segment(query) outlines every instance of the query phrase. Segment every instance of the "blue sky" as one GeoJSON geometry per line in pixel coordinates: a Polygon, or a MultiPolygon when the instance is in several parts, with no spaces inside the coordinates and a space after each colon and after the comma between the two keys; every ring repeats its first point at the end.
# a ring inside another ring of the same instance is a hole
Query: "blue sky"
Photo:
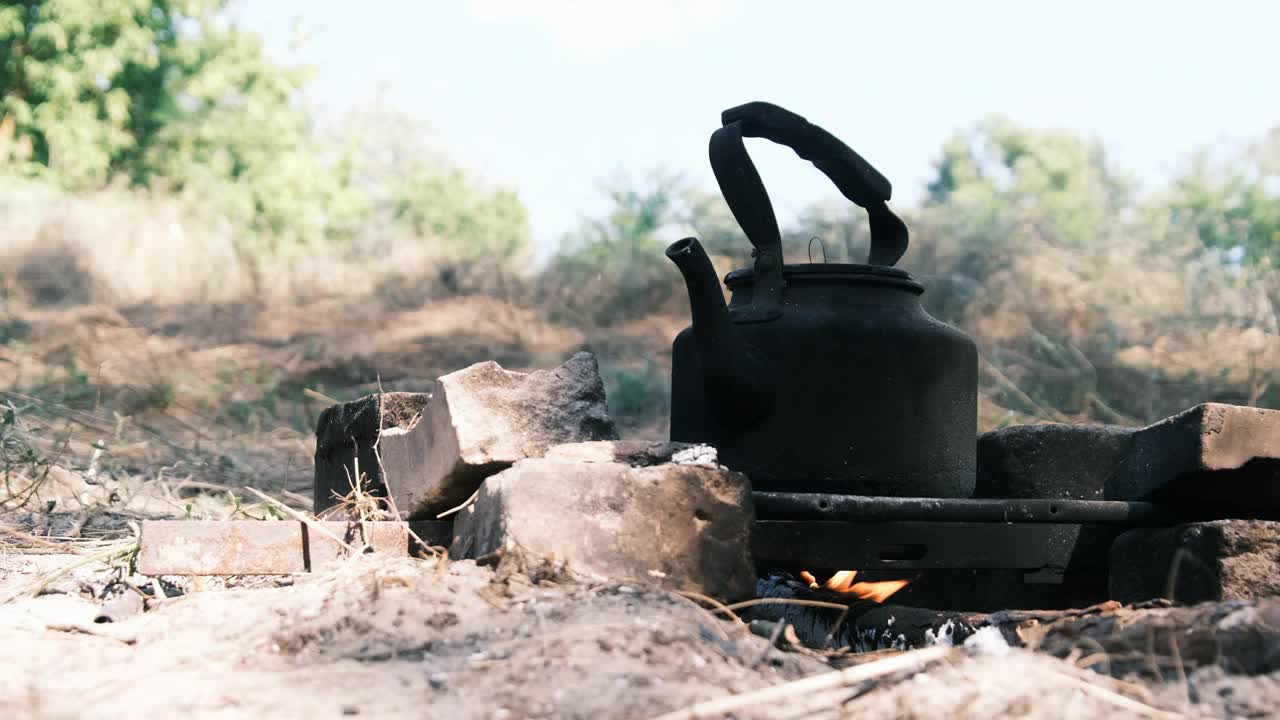
{"type": "MultiPolygon", "coordinates": [[[[1024,125],[1066,128],[1103,139],[1116,162],[1132,170],[1147,188],[1160,186],[1198,146],[1232,147],[1259,137],[1280,120],[1280,1],[946,2],[801,2],[710,0],[623,2],[556,0],[362,0],[242,0],[232,8],[239,25],[262,33],[276,58],[313,65],[316,75],[306,99],[322,123],[336,124],[351,110],[377,103],[420,119],[431,145],[487,182],[514,187],[530,209],[536,242],[544,253],[582,217],[605,208],[598,184],[621,173],[640,176],[653,167],[679,171],[712,189],[705,145],[722,109],[754,99],[776,102],[829,129],[866,157],[894,183],[894,204],[917,202],[945,137],[990,113],[1001,113],[1024,125]]],[[[814,200],[839,197],[821,174],[786,149],[757,140],[750,146],[782,220],[814,200]]]]}

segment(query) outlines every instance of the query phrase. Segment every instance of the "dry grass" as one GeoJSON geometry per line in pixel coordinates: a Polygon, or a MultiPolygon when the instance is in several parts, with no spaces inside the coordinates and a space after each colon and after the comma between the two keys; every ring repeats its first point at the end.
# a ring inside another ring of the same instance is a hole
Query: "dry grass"
{"type": "MultiPolygon", "coordinates": [[[[1280,323],[1274,303],[1280,296],[1280,272],[1239,275],[1181,252],[1146,249],[1134,244],[1071,252],[1040,241],[1020,247],[1004,268],[989,275],[959,322],[975,339],[988,364],[983,368],[983,388],[989,403],[1015,412],[1003,421],[1086,421],[1133,425],[1150,423],[1200,402],[1213,401],[1276,407],[1280,400],[1280,323]]],[[[989,405],[982,412],[985,421],[996,420],[998,412],[989,405]]]]}
{"type": "Polygon", "coordinates": [[[72,195],[61,193],[44,184],[0,175],[0,257],[5,295],[46,304],[97,302],[118,308],[138,304],[176,305],[267,301],[287,303],[325,298],[378,297],[388,305],[417,306],[432,296],[420,288],[423,278],[433,281],[444,256],[437,245],[396,231],[373,233],[345,244],[279,248],[273,253],[264,252],[270,240],[251,236],[184,199],[117,187],[72,195]]]}
{"type": "MultiPolygon", "coordinates": [[[[436,273],[441,259],[429,243],[392,236],[359,239],[348,245],[264,255],[189,204],[117,188],[70,197],[33,183],[0,177],[0,414],[0,466],[4,514],[22,514],[22,528],[56,536],[121,531],[119,516],[265,517],[271,508],[241,490],[253,486],[305,509],[310,491],[315,420],[324,406],[381,390],[429,391],[436,376],[491,358],[514,370],[550,366],[583,347],[599,355],[615,416],[626,435],[665,437],[670,340],[687,320],[685,314],[657,315],[606,327],[558,324],[520,281],[494,287],[491,294],[448,294],[436,273]]],[[[1132,245],[1072,253],[1043,243],[1019,249],[1007,266],[990,274],[957,322],[977,340],[982,353],[980,428],[1044,421],[1143,424],[1206,400],[1274,405],[1280,394],[1280,332],[1272,303],[1278,273],[1249,280],[1132,245]]]]}
{"type": "MultiPolygon", "coordinates": [[[[254,261],[245,257],[230,234],[180,202],[118,189],[67,197],[35,184],[0,178],[0,261],[0,521],[39,538],[124,532],[125,518],[169,516],[201,518],[268,517],[274,509],[242,488],[255,487],[309,511],[315,420],[326,405],[382,390],[428,391],[438,375],[490,358],[514,370],[553,365],[589,343],[584,331],[546,321],[543,309],[491,295],[447,295],[435,287],[435,259],[426,244],[393,238],[254,261]]],[[[631,338],[618,351],[662,356],[666,339],[631,338]]],[[[23,543],[10,535],[0,542],[23,543]]]]}

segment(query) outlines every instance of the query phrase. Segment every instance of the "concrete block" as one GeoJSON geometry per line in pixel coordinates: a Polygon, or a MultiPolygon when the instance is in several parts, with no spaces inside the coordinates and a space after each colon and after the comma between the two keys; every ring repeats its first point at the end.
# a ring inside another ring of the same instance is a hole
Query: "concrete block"
{"type": "Polygon", "coordinates": [[[379,449],[384,459],[388,459],[388,448],[392,437],[401,437],[416,425],[430,399],[430,394],[394,392],[370,395],[351,402],[332,406],[322,413],[317,424],[313,494],[314,512],[318,514],[334,505],[338,497],[346,496],[352,489],[352,481],[362,474],[366,477],[366,490],[377,496],[385,496],[385,483],[374,448],[380,437],[387,439],[379,449]]]}
{"type": "Polygon", "coordinates": [[[1207,402],[1143,429],[1136,434],[1131,452],[1118,465],[1108,486],[1108,494],[1116,499],[1190,500],[1280,507],[1280,411],[1207,402]]]}
{"type": "Polygon", "coordinates": [[[533,563],[549,558],[567,563],[570,570],[587,575],[693,591],[732,601],[753,596],[755,576],[749,548],[753,513],[750,483],[744,475],[708,463],[637,466],[618,462],[601,462],[560,459],[605,451],[602,445],[554,450],[561,458],[526,459],[485,481],[474,504],[459,512],[450,557],[478,558],[497,553],[516,554],[533,563]]]}
{"type": "Polygon", "coordinates": [[[380,444],[388,489],[399,511],[411,518],[430,518],[467,500],[486,478],[522,459],[540,457],[552,445],[582,441],[617,439],[617,431],[608,414],[604,389],[595,358],[589,353],[579,352],[557,368],[526,374],[504,370],[495,362],[484,362],[438,378],[432,402],[427,406],[422,421],[408,431],[391,438],[384,434],[380,444]]]}
{"type": "Polygon", "coordinates": [[[991,498],[1104,500],[1107,483],[1119,462],[1130,452],[1137,428],[1083,424],[1039,424],[1003,428],[982,434],[978,440],[976,497],[991,498]]]}
{"type": "Polygon", "coordinates": [[[1163,597],[1188,604],[1212,600],[1257,598],[1280,595],[1280,522],[1255,520],[1221,520],[1161,528],[1143,528],[1127,531],[1117,538],[1111,547],[1109,589],[1113,599],[1127,603],[1163,597]]]}
{"type": "Polygon", "coordinates": [[[1053,499],[1191,501],[1256,506],[1280,507],[1280,411],[1209,403],[1143,428],[1095,425],[1047,424],[1009,427],[985,433],[978,439],[978,466],[977,497],[1040,498],[1053,499]]]}

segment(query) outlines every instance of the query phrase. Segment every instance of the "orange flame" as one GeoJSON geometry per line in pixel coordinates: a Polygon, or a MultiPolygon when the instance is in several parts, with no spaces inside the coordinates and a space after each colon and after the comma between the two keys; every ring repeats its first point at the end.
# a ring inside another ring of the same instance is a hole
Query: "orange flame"
{"type": "Polygon", "coordinates": [[[841,594],[854,596],[858,598],[881,603],[910,583],[907,579],[869,582],[854,582],[857,575],[857,570],[838,571],[823,584],[819,584],[815,576],[807,571],[800,571],[800,577],[813,589],[824,588],[841,594]]]}

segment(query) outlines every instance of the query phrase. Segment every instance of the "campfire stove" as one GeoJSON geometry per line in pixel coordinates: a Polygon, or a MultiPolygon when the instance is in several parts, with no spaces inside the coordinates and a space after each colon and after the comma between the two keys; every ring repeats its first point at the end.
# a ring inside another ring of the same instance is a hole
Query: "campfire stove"
{"type": "Polygon", "coordinates": [[[757,519],[753,532],[753,549],[758,567],[769,570],[829,572],[845,568],[858,568],[863,579],[911,576],[915,580],[894,598],[896,603],[922,605],[938,609],[997,610],[1011,607],[1070,608],[1101,602],[1108,598],[1109,553],[1116,538],[1126,530],[1232,518],[1277,519],[1277,512],[1251,508],[1126,501],[909,498],[816,494],[755,492],[757,519]]]}
{"type": "MultiPolygon", "coordinates": [[[[982,482],[976,430],[976,349],[970,338],[925,314],[917,299],[923,288],[894,265],[907,249],[907,228],[885,205],[892,191],[888,181],[841,141],[799,116],[767,103],[752,103],[725,111],[710,144],[711,165],[728,205],[753,246],[754,267],[731,272],[724,281],[733,294],[727,309],[708,259],[695,238],[685,238],[666,249],[687,283],[694,322],[673,343],[671,440],[716,445],[723,463],[751,477],[755,502],[754,555],[761,570],[825,573],[857,568],[859,579],[914,578],[893,602],[941,609],[994,610],[1015,607],[1064,608],[1088,605],[1108,599],[1109,554],[1117,537],[1129,530],[1229,518],[1276,518],[1280,501],[1249,507],[1204,504],[1206,498],[1245,498],[1240,492],[1217,493],[1204,474],[1176,499],[1166,491],[1194,450],[1159,451],[1127,430],[1109,428],[1104,440],[1120,439],[1130,455],[1073,488],[1030,497],[999,482],[982,482]],[[845,196],[870,212],[871,246],[868,264],[784,265],[778,226],[767,194],[741,138],[759,136],[790,147],[829,176],[845,196]]],[[[1274,501],[1280,488],[1280,422],[1272,415],[1270,430],[1246,439],[1244,452],[1270,444],[1270,460],[1249,465],[1250,488],[1274,501]]],[[[1067,461],[1100,464],[1085,451],[1067,461]]],[[[1241,455],[1241,448],[1227,443],[1226,455],[1241,455]]],[[[1178,433],[1157,443],[1179,443],[1178,433]]]]}

